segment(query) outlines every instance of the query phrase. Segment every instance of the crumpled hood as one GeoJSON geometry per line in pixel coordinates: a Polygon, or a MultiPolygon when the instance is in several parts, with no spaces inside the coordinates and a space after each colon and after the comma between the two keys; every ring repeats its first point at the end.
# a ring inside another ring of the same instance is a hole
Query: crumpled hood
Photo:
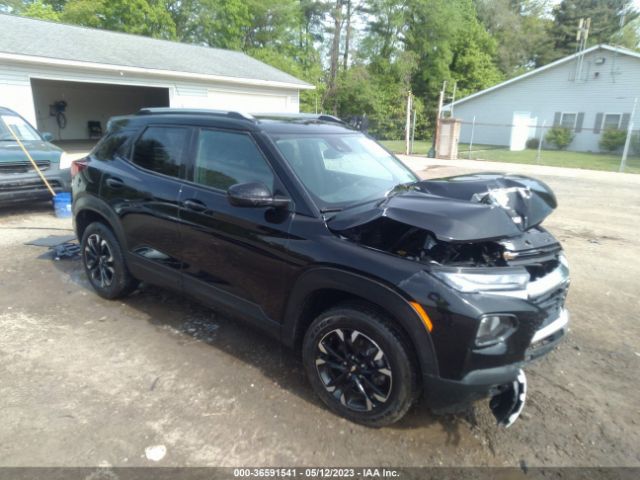
{"type": "Polygon", "coordinates": [[[409,186],[402,186],[391,192],[385,200],[344,210],[327,221],[331,230],[339,232],[360,226],[383,217],[430,231],[440,240],[458,242],[480,241],[517,236],[526,230],[541,223],[557,206],[556,196],[544,182],[525,176],[489,173],[458,176],[418,182],[409,186]]]}

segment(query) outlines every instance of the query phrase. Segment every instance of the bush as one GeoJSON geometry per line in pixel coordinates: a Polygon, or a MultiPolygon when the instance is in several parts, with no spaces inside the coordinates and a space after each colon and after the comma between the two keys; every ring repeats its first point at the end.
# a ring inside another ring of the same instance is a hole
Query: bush
{"type": "Polygon", "coordinates": [[[600,148],[605,151],[612,152],[617,150],[623,147],[625,143],[626,139],[626,131],[618,129],[606,129],[602,134],[599,143],[600,148]]]}
{"type": "Polygon", "coordinates": [[[529,138],[526,142],[526,148],[529,149],[538,149],[540,141],[538,140],[540,139],[533,137],[535,138],[529,138]]]}
{"type": "Polygon", "coordinates": [[[549,144],[561,150],[566,149],[570,145],[573,140],[574,136],[573,132],[568,128],[564,127],[556,126],[550,129],[547,133],[545,137],[545,141],[549,144]]]}

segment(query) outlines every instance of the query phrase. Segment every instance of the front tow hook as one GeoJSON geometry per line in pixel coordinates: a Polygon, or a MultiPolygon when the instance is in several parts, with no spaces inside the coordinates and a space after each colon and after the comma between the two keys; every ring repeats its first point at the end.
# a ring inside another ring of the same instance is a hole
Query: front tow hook
{"type": "Polygon", "coordinates": [[[524,371],[520,369],[516,379],[509,384],[504,385],[506,388],[500,393],[491,398],[489,405],[493,414],[497,421],[497,424],[508,428],[517,420],[523,409],[525,404],[527,388],[527,383],[524,371]]]}

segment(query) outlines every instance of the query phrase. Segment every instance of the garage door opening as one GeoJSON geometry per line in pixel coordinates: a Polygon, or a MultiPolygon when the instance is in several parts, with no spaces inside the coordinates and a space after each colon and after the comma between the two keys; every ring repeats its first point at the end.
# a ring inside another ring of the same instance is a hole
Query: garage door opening
{"type": "Polygon", "coordinates": [[[55,143],[71,147],[90,146],[99,140],[100,132],[104,133],[108,119],[113,116],[132,114],[144,107],[169,107],[169,89],[165,88],[78,82],[37,79],[31,79],[31,84],[38,129],[42,132],[49,132],[54,135],[55,143]],[[63,117],[58,116],[56,105],[64,105],[63,117]]]}

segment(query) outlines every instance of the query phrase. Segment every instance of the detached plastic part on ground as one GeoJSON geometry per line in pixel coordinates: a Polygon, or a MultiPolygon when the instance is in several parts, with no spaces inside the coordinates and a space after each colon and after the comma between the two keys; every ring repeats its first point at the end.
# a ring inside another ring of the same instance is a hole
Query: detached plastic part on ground
{"type": "Polygon", "coordinates": [[[520,370],[516,379],[510,384],[506,385],[504,390],[490,399],[490,407],[493,414],[497,421],[497,424],[506,428],[510,427],[519,417],[524,407],[526,399],[527,385],[526,377],[524,371],[520,370]]]}
{"type": "Polygon", "coordinates": [[[36,239],[25,243],[25,245],[31,245],[35,246],[48,247],[52,253],[54,260],[67,259],[74,259],[80,256],[80,245],[74,240],[76,239],[75,235],[52,235],[36,239]]]}

